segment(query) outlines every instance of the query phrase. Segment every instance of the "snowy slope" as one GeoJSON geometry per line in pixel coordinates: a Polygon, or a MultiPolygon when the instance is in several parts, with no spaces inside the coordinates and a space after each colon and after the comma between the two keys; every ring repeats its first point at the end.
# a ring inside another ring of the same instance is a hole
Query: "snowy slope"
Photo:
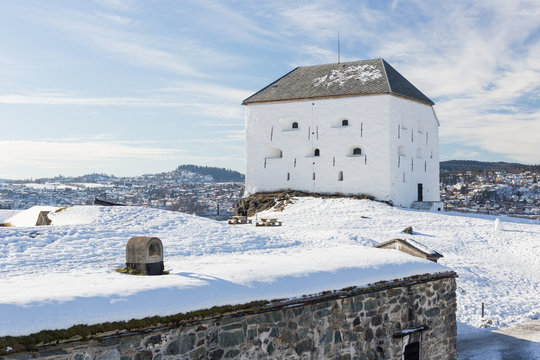
{"type": "Polygon", "coordinates": [[[282,212],[268,211],[257,216],[276,217],[283,221],[283,227],[267,228],[244,225],[234,226],[184,214],[147,208],[76,206],[51,215],[53,226],[0,228],[0,336],[23,334],[46,328],[66,327],[78,323],[91,323],[187,311],[215,305],[246,302],[251,300],[298,296],[418,274],[448,271],[444,266],[406,255],[397,251],[371,248],[372,244],[398,237],[407,236],[443,254],[439,263],[458,271],[458,321],[475,326],[481,325],[479,305],[482,300],[486,303],[487,318],[502,326],[525,320],[540,313],[540,226],[538,222],[503,218],[504,231],[494,231],[494,217],[444,213],[430,213],[394,208],[369,200],[299,198],[282,212]],[[164,243],[166,267],[172,274],[158,277],[143,277],[118,274],[113,270],[125,263],[125,245],[130,236],[158,236],[164,243]],[[413,226],[416,233],[412,236],[399,232],[407,226],[413,226]]]}
{"type": "Polygon", "coordinates": [[[6,222],[6,220],[12,217],[20,211],[18,210],[10,210],[0,209],[0,223],[2,223],[6,222]]]}

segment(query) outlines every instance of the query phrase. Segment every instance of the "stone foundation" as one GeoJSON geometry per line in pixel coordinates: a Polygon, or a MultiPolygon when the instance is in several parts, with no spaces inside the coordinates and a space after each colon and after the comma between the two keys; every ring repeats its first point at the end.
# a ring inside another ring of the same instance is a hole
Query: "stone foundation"
{"type": "Polygon", "coordinates": [[[390,359],[401,360],[405,345],[418,342],[422,360],[437,359],[456,359],[456,294],[455,272],[426,276],[379,284],[361,289],[352,289],[283,303],[258,313],[239,313],[175,327],[149,330],[138,333],[120,334],[91,341],[72,343],[45,348],[36,353],[11,354],[4,359],[28,359],[34,357],[49,359],[105,360],[112,359],[130,360],[203,359],[390,359]]]}

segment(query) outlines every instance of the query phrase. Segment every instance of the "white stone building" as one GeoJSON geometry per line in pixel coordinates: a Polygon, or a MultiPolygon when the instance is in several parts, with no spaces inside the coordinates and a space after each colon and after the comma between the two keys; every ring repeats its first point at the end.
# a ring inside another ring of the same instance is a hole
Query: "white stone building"
{"type": "Polygon", "coordinates": [[[246,194],[287,190],[335,194],[364,194],[408,208],[415,201],[440,202],[439,187],[438,120],[433,108],[434,103],[387,63],[381,59],[345,63],[298,67],[245,100],[246,110],[246,194]]]}

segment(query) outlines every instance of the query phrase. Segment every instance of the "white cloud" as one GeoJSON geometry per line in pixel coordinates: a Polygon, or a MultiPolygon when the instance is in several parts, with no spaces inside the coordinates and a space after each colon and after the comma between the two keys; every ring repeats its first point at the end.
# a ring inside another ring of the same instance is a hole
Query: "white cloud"
{"type": "Polygon", "coordinates": [[[135,6],[135,1],[133,0],[94,0],[96,3],[106,8],[114,10],[126,11],[133,10],[135,6]]]}
{"type": "Polygon", "coordinates": [[[231,101],[239,104],[246,98],[252,94],[252,90],[245,90],[211,83],[195,82],[185,82],[183,83],[178,83],[171,87],[159,89],[159,91],[171,93],[192,94],[197,94],[198,97],[205,97],[213,99],[217,99],[227,101],[231,101]]]}
{"type": "Polygon", "coordinates": [[[108,14],[100,12],[95,12],[96,15],[105,19],[113,23],[120,25],[129,25],[134,23],[135,22],[131,19],[127,17],[118,15],[108,14]]]}
{"type": "Polygon", "coordinates": [[[466,159],[464,160],[472,159],[476,158],[479,154],[480,153],[476,151],[458,150],[447,156],[448,161],[449,160],[460,159],[466,159]]]}
{"type": "Polygon", "coordinates": [[[37,12],[34,16],[41,21],[65,31],[65,35],[74,39],[81,44],[96,47],[118,57],[122,61],[140,66],[159,69],[181,75],[199,78],[208,78],[209,74],[197,69],[206,63],[213,63],[217,59],[226,62],[233,62],[236,57],[223,53],[217,52],[210,48],[203,47],[191,39],[186,39],[179,37],[172,39],[161,37],[156,38],[139,31],[138,28],[123,29],[110,26],[111,19],[116,25],[120,22],[127,23],[130,19],[124,17],[107,15],[105,18],[100,12],[90,14],[74,11],[60,11],[56,13],[37,12]],[[102,21],[106,18],[107,22],[102,21]]]}
{"type": "Polygon", "coordinates": [[[247,92],[209,84],[199,86],[193,85],[193,91],[189,93],[189,88],[167,88],[159,90],[160,94],[144,97],[83,97],[61,91],[47,90],[36,90],[18,94],[0,95],[0,104],[48,105],[53,106],[63,105],[78,106],[110,106],[133,107],[178,108],[184,115],[193,114],[214,117],[220,119],[232,119],[243,121],[243,109],[240,104],[247,92]],[[231,97],[234,101],[235,105],[230,104],[231,97]],[[178,92],[186,95],[180,96],[178,92]],[[223,97],[220,102],[219,96],[223,97]]]}
{"type": "Polygon", "coordinates": [[[133,158],[131,157],[156,159],[166,157],[176,156],[181,152],[176,149],[169,149],[139,146],[113,142],[97,141],[75,142],[62,140],[36,141],[29,140],[25,141],[8,141],[4,140],[0,142],[0,153],[10,154],[7,156],[0,157],[0,164],[8,165],[17,164],[25,164],[33,166],[40,166],[40,164],[49,162],[55,163],[57,167],[62,167],[74,161],[101,161],[113,159],[133,158]]]}

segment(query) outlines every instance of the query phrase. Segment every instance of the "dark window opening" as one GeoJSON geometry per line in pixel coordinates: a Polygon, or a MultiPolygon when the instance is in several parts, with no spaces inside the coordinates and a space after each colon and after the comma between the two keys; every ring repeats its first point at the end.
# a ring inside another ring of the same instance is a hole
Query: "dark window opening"
{"type": "Polygon", "coordinates": [[[354,148],[353,151],[353,155],[362,155],[362,151],[361,148],[354,148]]]}
{"type": "Polygon", "coordinates": [[[287,173],[287,181],[291,180],[290,179],[290,173],[287,173]]]}
{"type": "Polygon", "coordinates": [[[404,360],[420,360],[420,343],[417,341],[406,345],[404,350],[403,357],[404,360]]]}
{"type": "Polygon", "coordinates": [[[292,128],[294,129],[298,129],[298,123],[297,122],[293,122],[292,124],[292,128]]]}
{"type": "Polygon", "coordinates": [[[348,120],[347,119],[343,119],[345,120],[342,120],[342,126],[348,126],[349,124],[348,120]]]}
{"type": "Polygon", "coordinates": [[[149,248],[149,257],[158,256],[159,256],[159,245],[155,243],[152,243],[149,248]]]}
{"type": "Polygon", "coordinates": [[[312,180],[316,180],[316,175],[314,171],[312,174],[312,180]]]}
{"type": "Polygon", "coordinates": [[[338,176],[338,181],[343,181],[343,171],[339,171],[338,176]]]}
{"type": "Polygon", "coordinates": [[[314,155],[315,157],[319,157],[320,155],[320,151],[319,149],[315,149],[314,151],[314,155]]]}

